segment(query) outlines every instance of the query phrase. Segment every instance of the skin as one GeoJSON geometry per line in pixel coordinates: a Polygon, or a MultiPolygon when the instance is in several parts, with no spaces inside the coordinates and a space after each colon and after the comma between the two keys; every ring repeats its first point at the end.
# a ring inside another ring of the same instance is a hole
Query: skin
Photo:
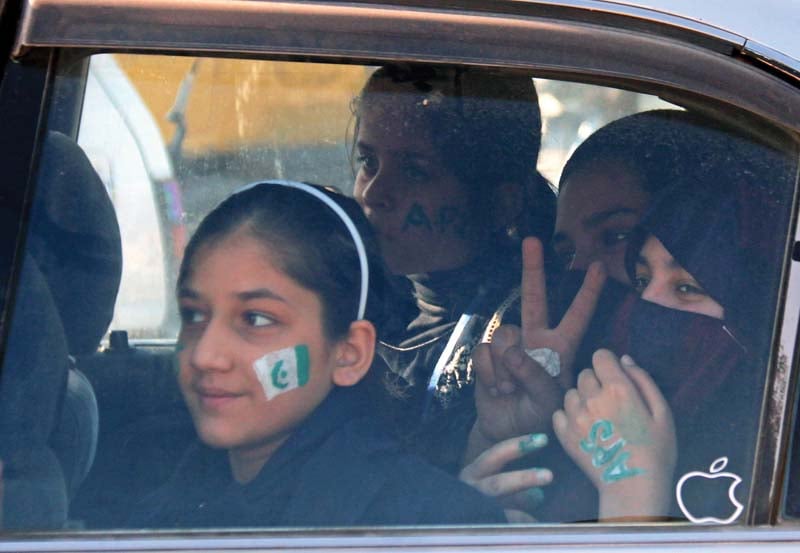
{"type": "Polygon", "coordinates": [[[491,228],[484,218],[479,226],[469,215],[468,196],[465,187],[442,161],[432,144],[430,132],[422,119],[415,117],[403,117],[403,108],[397,108],[398,113],[387,113],[374,106],[363,111],[356,143],[358,168],[354,188],[354,196],[377,232],[386,264],[394,274],[410,274],[458,268],[468,263],[481,248],[481,228],[491,228]]]}
{"type": "Polygon", "coordinates": [[[671,500],[671,485],[677,454],[676,436],[671,411],[665,399],[649,375],[627,355],[619,359],[609,350],[596,351],[592,360],[593,368],[581,371],[576,386],[564,395],[564,407],[553,414],[553,427],[559,441],[565,450],[593,483],[599,492],[599,517],[604,520],[653,520],[665,515],[671,500]],[[607,431],[606,436],[597,431],[592,432],[593,428],[607,431]],[[608,468],[616,468],[616,472],[610,473],[608,468]]]}
{"type": "Polygon", "coordinates": [[[606,277],[601,264],[594,264],[589,270],[583,285],[569,309],[557,327],[551,327],[548,320],[547,298],[542,244],[536,238],[526,238],[522,245],[523,267],[521,289],[521,326],[503,325],[496,330],[492,342],[478,345],[471,356],[476,373],[475,401],[478,416],[470,435],[465,460],[467,464],[482,451],[503,440],[527,432],[543,432],[549,429],[551,415],[557,408],[564,391],[573,380],[572,363],[581,339],[592,316],[606,277]],[[535,361],[524,353],[524,349],[547,347],[559,353],[562,371],[558,379],[554,379],[535,361]]]}
{"type": "Polygon", "coordinates": [[[182,321],[179,342],[179,384],[201,441],[213,447],[227,449],[232,472],[237,481],[246,482],[254,478],[270,457],[292,432],[323,400],[335,385],[353,385],[367,372],[374,350],[374,328],[366,321],[354,321],[347,337],[337,342],[327,339],[323,331],[321,302],[317,294],[301,286],[283,272],[268,247],[240,231],[198,251],[190,275],[179,289],[178,298],[182,321]],[[310,377],[306,385],[268,400],[253,368],[253,362],[264,354],[298,344],[305,344],[309,349],[310,377]]]}
{"type": "Polygon", "coordinates": [[[558,202],[553,245],[565,268],[586,270],[594,261],[601,261],[606,268],[609,276],[623,283],[630,283],[625,267],[625,254],[627,239],[647,208],[648,197],[641,185],[638,177],[618,163],[605,165],[598,163],[573,173],[561,186],[558,202]]]}
{"type": "Polygon", "coordinates": [[[485,451],[471,463],[463,468],[459,476],[461,480],[484,494],[495,498],[503,505],[509,522],[534,522],[533,518],[524,511],[541,502],[544,494],[540,487],[549,484],[553,478],[552,472],[545,468],[533,468],[504,472],[504,466],[535,452],[547,445],[547,437],[543,434],[533,434],[513,437],[498,443],[485,451]]]}
{"type": "Polygon", "coordinates": [[[679,264],[656,237],[650,236],[646,241],[641,251],[635,267],[635,285],[643,299],[672,309],[697,313],[724,320],[724,308],[706,293],[696,279],[679,264]]]}

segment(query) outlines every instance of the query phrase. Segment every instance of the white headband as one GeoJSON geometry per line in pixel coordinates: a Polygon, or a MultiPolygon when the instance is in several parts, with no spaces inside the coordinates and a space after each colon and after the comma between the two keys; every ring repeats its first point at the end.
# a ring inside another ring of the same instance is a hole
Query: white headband
{"type": "Polygon", "coordinates": [[[240,193],[262,185],[276,185],[303,191],[315,197],[324,203],[336,213],[346,226],[356,247],[359,260],[361,275],[361,283],[357,319],[363,319],[365,314],[369,280],[368,262],[364,244],[360,234],[350,216],[344,211],[340,205],[319,189],[305,183],[285,180],[270,180],[247,184],[234,191],[232,195],[240,193]]]}

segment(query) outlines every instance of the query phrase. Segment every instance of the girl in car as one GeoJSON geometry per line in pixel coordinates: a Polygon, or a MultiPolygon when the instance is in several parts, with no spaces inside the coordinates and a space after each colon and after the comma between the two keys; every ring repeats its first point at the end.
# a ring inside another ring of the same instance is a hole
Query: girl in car
{"type": "Polygon", "coordinates": [[[382,319],[384,273],[366,222],[356,203],[340,195],[302,183],[275,181],[248,186],[226,199],[203,220],[186,249],[178,279],[177,292],[182,322],[178,345],[178,380],[201,442],[189,449],[171,480],[140,506],[130,525],[137,527],[194,528],[198,527],[331,526],[448,523],[490,523],[506,521],[501,510],[490,500],[415,458],[402,454],[378,426],[368,390],[378,325],[382,319]]]}
{"type": "Polygon", "coordinates": [[[767,359],[776,274],[779,269],[781,238],[775,231],[775,215],[781,207],[770,196],[770,184],[789,175],[783,160],[768,149],[709,130],[705,139],[719,146],[705,171],[696,167],[657,198],[629,242],[626,262],[628,273],[640,296],[623,306],[610,348],[623,357],[619,358],[608,350],[595,352],[592,369],[586,369],[578,376],[577,385],[564,396],[564,408],[554,414],[553,425],[560,442],[598,489],[600,518],[609,519],[687,518],[694,522],[732,522],[741,514],[753,458],[762,372],[757,370],[767,359]],[[725,478],[726,485],[703,487],[704,478],[725,478]]]}
{"type": "Polygon", "coordinates": [[[527,234],[549,241],[556,201],[550,185],[536,172],[541,124],[535,88],[530,77],[476,68],[389,64],[374,72],[355,101],[354,159],[357,170],[353,194],[376,231],[388,267],[397,277],[393,319],[378,348],[396,378],[390,383],[399,398],[395,425],[403,437],[435,464],[455,473],[462,466],[468,437],[476,416],[473,394],[474,374],[468,358],[473,345],[491,335],[490,317],[510,303],[519,284],[519,240],[527,234]]]}

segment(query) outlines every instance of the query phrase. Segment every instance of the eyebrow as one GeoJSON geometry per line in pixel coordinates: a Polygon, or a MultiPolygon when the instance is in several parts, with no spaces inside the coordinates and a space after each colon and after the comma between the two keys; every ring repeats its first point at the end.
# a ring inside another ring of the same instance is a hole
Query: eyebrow
{"type": "Polygon", "coordinates": [[[587,218],[583,223],[585,227],[596,227],[614,217],[621,215],[638,215],[638,211],[632,208],[620,207],[596,213],[587,218]]]}
{"type": "Polygon", "coordinates": [[[365,150],[374,151],[374,147],[360,139],[356,141],[355,145],[357,149],[361,150],[365,150]]]}
{"type": "MultiPolygon", "coordinates": [[[[260,288],[258,289],[250,290],[236,293],[235,297],[241,301],[247,301],[255,299],[273,299],[284,303],[288,303],[286,299],[280,295],[266,288],[260,288]]],[[[178,297],[188,299],[200,299],[201,295],[196,291],[190,288],[181,287],[178,292],[178,297]]]]}
{"type": "Polygon", "coordinates": [[[236,297],[242,301],[246,301],[254,299],[272,299],[280,301],[284,303],[288,303],[286,299],[278,294],[266,288],[261,288],[257,289],[251,290],[236,293],[236,297]]]}
{"type": "MultiPolygon", "coordinates": [[[[673,257],[669,263],[668,262],[668,267],[672,269],[680,269],[686,272],[694,280],[694,276],[690,273],[673,257]]],[[[645,257],[641,255],[637,255],[636,264],[640,264],[648,267],[652,267],[645,257]]]]}
{"type": "Polygon", "coordinates": [[[199,299],[200,295],[195,290],[184,287],[180,287],[177,294],[179,298],[194,299],[199,299]]]}

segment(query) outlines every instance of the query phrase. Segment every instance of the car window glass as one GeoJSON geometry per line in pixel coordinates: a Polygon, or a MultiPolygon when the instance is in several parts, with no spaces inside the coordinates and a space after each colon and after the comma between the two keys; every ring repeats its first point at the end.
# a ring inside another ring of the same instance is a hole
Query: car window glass
{"type": "Polygon", "coordinates": [[[599,521],[743,524],[753,462],[796,172],[793,141],[760,121],[713,106],[671,104],[651,94],[476,66],[360,65],[103,53],[90,58],[84,94],[54,100],[82,107],[77,133],[51,127],[46,134],[1,388],[36,392],[28,380],[5,380],[28,363],[57,389],[37,428],[20,425],[8,431],[21,443],[35,434],[44,496],[54,508],[43,514],[30,501],[18,527],[169,528],[503,524],[504,518],[533,524],[599,521]],[[362,276],[337,273],[341,259],[319,249],[351,248],[352,230],[341,219],[364,231],[373,279],[365,308],[378,333],[370,376],[317,385],[330,338],[324,293],[341,300],[365,284],[362,276]],[[332,267],[323,271],[299,254],[302,236],[290,229],[309,216],[308,237],[325,216],[342,239],[312,251],[332,267]],[[487,479],[502,466],[481,454],[488,450],[511,460],[505,470],[525,469],[526,484],[499,491],[487,479]],[[299,330],[300,321],[322,321],[299,342],[279,338],[299,330]],[[81,413],[79,428],[63,429],[62,404],[81,413]],[[275,290],[250,285],[249,272],[274,275],[275,290]],[[335,292],[319,292],[306,273],[340,282],[335,292]],[[45,313],[36,340],[27,329],[32,312],[45,313]],[[250,472],[243,450],[266,457],[250,472]],[[260,241],[268,232],[282,237],[268,248],[260,241]],[[319,188],[287,181],[338,188],[343,198],[319,188]],[[323,499],[314,491],[335,480],[323,499]],[[35,342],[46,340],[49,359],[35,342]]]}

